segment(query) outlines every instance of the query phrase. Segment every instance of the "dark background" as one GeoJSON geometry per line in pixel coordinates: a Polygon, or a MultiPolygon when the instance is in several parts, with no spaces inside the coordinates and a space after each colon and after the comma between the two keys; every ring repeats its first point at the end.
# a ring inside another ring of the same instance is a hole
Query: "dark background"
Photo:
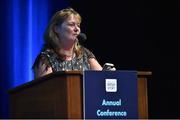
{"type": "Polygon", "coordinates": [[[129,70],[148,71],[152,71],[152,76],[148,83],[149,107],[149,118],[180,118],[179,109],[179,103],[177,99],[179,95],[178,92],[178,80],[177,75],[178,71],[177,66],[177,41],[179,38],[179,2],[177,1],[150,0],[150,1],[145,0],[141,0],[105,1],[87,1],[79,0],[79,2],[71,0],[72,5],[76,10],[80,12],[83,18],[82,25],[82,31],[86,33],[88,38],[85,44],[87,47],[93,51],[99,61],[102,65],[106,62],[114,63],[118,70],[129,70]]]}
{"type": "MultiPolygon", "coordinates": [[[[86,33],[88,40],[83,44],[94,53],[97,59],[102,65],[107,62],[110,62],[114,64],[118,70],[129,70],[148,71],[152,71],[152,78],[148,81],[149,113],[149,118],[180,118],[179,110],[180,106],[178,99],[179,94],[178,87],[178,76],[177,53],[177,49],[179,37],[179,8],[180,6],[179,1],[149,0],[124,0],[122,1],[118,0],[104,1],[95,0],[97,1],[88,0],[69,0],[70,6],[80,13],[83,19],[82,24],[82,32],[86,33]]],[[[1,71],[0,79],[4,79],[4,76],[8,76],[8,67],[7,60],[2,58],[9,58],[5,50],[8,43],[4,44],[0,44],[1,56],[0,67],[1,65],[1,71]]],[[[8,32],[4,23],[8,24],[2,16],[6,16],[6,11],[3,11],[3,7],[8,7],[8,3],[4,2],[7,6],[0,5],[1,21],[1,26],[0,33],[1,42],[6,40],[8,32]]],[[[61,5],[58,0],[51,0],[51,14],[58,10],[61,5]]],[[[9,85],[4,83],[3,90],[5,90],[9,85]]],[[[0,106],[8,109],[6,104],[2,104],[5,106],[0,106]]],[[[0,119],[2,115],[0,111],[0,119]]]]}

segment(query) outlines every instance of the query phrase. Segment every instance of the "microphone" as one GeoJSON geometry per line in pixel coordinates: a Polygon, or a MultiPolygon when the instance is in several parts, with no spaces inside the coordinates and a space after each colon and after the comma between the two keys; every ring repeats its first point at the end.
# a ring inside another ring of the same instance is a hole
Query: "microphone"
{"type": "Polygon", "coordinates": [[[78,39],[80,43],[84,43],[87,39],[87,37],[85,33],[81,33],[77,36],[77,40],[78,39]]]}

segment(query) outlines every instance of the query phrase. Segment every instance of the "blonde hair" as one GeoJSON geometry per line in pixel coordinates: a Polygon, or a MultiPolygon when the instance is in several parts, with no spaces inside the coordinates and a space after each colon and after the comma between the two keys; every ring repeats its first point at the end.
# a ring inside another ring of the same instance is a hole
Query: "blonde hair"
{"type": "MultiPolygon", "coordinates": [[[[60,43],[57,33],[54,31],[54,27],[57,25],[61,25],[64,21],[68,19],[68,17],[72,15],[76,16],[79,21],[80,24],[82,19],[80,15],[80,14],[76,12],[73,8],[67,7],[69,8],[66,8],[56,12],[51,19],[45,31],[44,35],[44,39],[46,46],[47,46],[54,49],[60,49],[61,45],[61,41],[60,43]]],[[[81,47],[78,41],[77,41],[74,48],[75,52],[78,56],[82,55],[81,48],[81,47]]]]}

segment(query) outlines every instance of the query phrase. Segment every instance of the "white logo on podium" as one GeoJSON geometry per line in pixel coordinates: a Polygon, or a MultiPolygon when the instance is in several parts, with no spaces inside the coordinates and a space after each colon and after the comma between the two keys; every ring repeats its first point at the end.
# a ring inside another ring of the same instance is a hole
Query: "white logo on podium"
{"type": "Polygon", "coordinates": [[[105,85],[106,89],[106,92],[117,92],[117,79],[105,79],[106,83],[106,87],[105,85]]]}

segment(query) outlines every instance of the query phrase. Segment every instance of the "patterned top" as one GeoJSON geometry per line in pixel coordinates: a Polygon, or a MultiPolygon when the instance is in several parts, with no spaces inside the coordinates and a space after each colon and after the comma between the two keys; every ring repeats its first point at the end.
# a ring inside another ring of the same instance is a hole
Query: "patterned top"
{"type": "Polygon", "coordinates": [[[54,73],[55,72],[60,71],[77,70],[90,70],[90,66],[88,60],[88,59],[93,58],[95,58],[94,54],[87,49],[88,48],[83,47],[82,50],[83,50],[83,54],[82,57],[78,57],[76,56],[71,60],[63,60],[58,56],[56,52],[51,49],[52,50],[48,49],[47,49],[41,52],[36,59],[33,66],[33,70],[35,67],[36,66],[38,66],[40,61],[47,65],[47,67],[51,67],[54,73]]]}

